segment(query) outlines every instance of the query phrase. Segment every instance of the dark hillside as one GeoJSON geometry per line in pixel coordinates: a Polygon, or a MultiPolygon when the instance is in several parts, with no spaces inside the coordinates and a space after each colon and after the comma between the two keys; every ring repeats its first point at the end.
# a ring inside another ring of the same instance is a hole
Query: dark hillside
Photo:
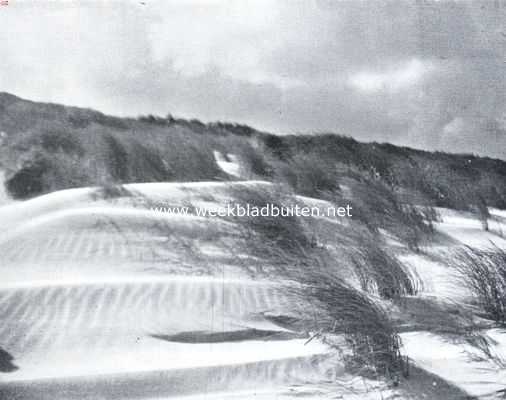
{"type": "Polygon", "coordinates": [[[249,126],[220,122],[205,124],[199,121],[149,115],[136,118],[121,118],[109,116],[93,110],[27,101],[6,93],[0,93],[0,167],[6,170],[7,188],[14,197],[25,198],[60,189],[89,185],[105,185],[130,182],[223,180],[232,179],[217,166],[212,151],[237,155],[243,164],[245,177],[278,180],[288,184],[301,194],[316,196],[334,196],[347,181],[358,182],[369,179],[378,179],[411,202],[465,209],[484,202],[490,206],[506,208],[506,162],[472,155],[422,151],[383,143],[361,143],[349,137],[332,134],[298,135],[279,136],[257,131],[249,126]]]}
{"type": "Polygon", "coordinates": [[[262,137],[266,148],[275,155],[282,154],[282,160],[292,160],[300,158],[301,154],[313,160],[315,164],[323,164],[330,167],[337,164],[344,167],[342,174],[350,176],[345,170],[352,169],[381,180],[395,188],[408,192],[415,198],[423,197],[431,205],[465,209],[482,197],[492,207],[506,208],[506,161],[466,154],[452,154],[440,152],[431,152],[396,146],[386,143],[361,143],[349,137],[332,134],[321,134],[319,135],[296,135],[276,137],[266,135],[262,137]]]}

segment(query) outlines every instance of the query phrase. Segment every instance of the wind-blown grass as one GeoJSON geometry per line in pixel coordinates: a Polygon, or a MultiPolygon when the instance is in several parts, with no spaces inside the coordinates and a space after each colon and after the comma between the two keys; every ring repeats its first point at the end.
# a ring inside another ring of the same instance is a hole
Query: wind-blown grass
{"type": "Polygon", "coordinates": [[[352,371],[359,374],[379,376],[394,379],[401,373],[405,373],[405,363],[400,351],[400,340],[395,327],[384,309],[365,294],[350,286],[327,270],[326,265],[319,265],[313,260],[312,268],[306,270],[300,274],[298,280],[301,285],[295,289],[301,299],[305,300],[310,306],[304,319],[307,325],[328,344],[337,349],[342,355],[347,367],[352,371]],[[344,337],[344,346],[342,341],[344,337]]]}
{"type": "Polygon", "coordinates": [[[354,174],[354,178],[349,181],[352,194],[350,201],[353,205],[355,211],[354,215],[357,220],[365,225],[373,232],[377,232],[381,229],[385,229],[395,235],[398,239],[407,244],[410,249],[418,251],[423,240],[429,237],[433,232],[432,220],[436,217],[434,209],[430,207],[420,208],[402,201],[395,189],[381,180],[370,178],[364,175],[354,174]]]}
{"type": "MultiPolygon", "coordinates": [[[[245,251],[260,260],[268,258],[278,269],[285,273],[286,268],[309,258],[316,253],[327,258],[327,264],[339,275],[343,276],[344,269],[353,271],[359,282],[362,290],[386,299],[397,299],[405,295],[414,295],[417,291],[415,279],[397,259],[384,249],[379,238],[351,220],[346,226],[339,224],[327,224],[322,231],[325,222],[316,222],[310,219],[293,216],[267,216],[263,217],[241,217],[236,220],[243,229],[243,234],[246,245],[245,251]],[[331,254],[326,249],[338,247],[340,254],[331,254]],[[337,255],[341,260],[334,260],[337,255]]],[[[260,208],[268,204],[272,204],[278,207],[294,205],[301,202],[288,192],[280,188],[265,189],[237,186],[233,191],[234,198],[241,203],[248,204],[260,208]]],[[[260,265],[266,264],[260,261],[260,265]]]]}
{"type": "Polygon", "coordinates": [[[468,288],[475,298],[479,306],[484,312],[487,317],[503,326],[506,325],[506,251],[494,246],[494,248],[486,250],[480,250],[469,247],[465,247],[456,252],[453,259],[452,264],[458,273],[463,284],[468,288]]]}
{"type": "MultiPolygon", "coordinates": [[[[357,373],[372,374],[393,379],[406,367],[400,352],[400,339],[392,322],[383,308],[365,293],[354,287],[343,279],[344,259],[337,259],[330,254],[325,243],[316,245],[310,223],[296,217],[269,217],[259,217],[241,218],[236,220],[243,228],[246,248],[240,249],[253,257],[248,260],[248,266],[253,265],[249,261],[257,260],[256,264],[262,267],[255,272],[265,274],[271,279],[279,280],[293,296],[294,307],[298,314],[298,319],[306,331],[311,332],[341,352],[348,367],[357,373]]],[[[260,207],[268,203],[281,205],[287,201],[294,202],[293,198],[287,193],[243,187],[234,191],[234,197],[260,207]]],[[[376,284],[388,296],[398,296],[413,289],[407,281],[407,275],[397,279],[389,277],[376,284]]],[[[383,254],[381,259],[375,259],[371,261],[390,261],[384,268],[392,267],[396,269],[392,276],[402,273],[400,266],[383,254]]],[[[367,271],[376,271],[379,267],[367,266],[367,271]]],[[[364,258],[364,263],[371,262],[369,258],[364,258]]],[[[355,238],[349,238],[347,242],[353,242],[355,238]]],[[[372,279],[379,279],[379,273],[372,279]]]]}
{"type": "Polygon", "coordinates": [[[400,262],[381,247],[374,238],[364,235],[357,240],[357,245],[351,255],[351,260],[359,279],[362,289],[367,292],[376,293],[386,299],[397,299],[405,295],[413,295],[417,293],[416,280],[400,262]]]}

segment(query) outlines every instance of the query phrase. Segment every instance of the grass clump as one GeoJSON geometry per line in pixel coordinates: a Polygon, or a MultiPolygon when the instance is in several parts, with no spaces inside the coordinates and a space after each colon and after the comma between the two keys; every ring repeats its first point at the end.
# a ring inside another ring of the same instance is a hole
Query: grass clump
{"type": "MultiPolygon", "coordinates": [[[[263,269],[267,265],[275,265],[277,269],[284,273],[295,265],[299,265],[303,268],[311,268],[300,264],[316,255],[325,258],[327,266],[344,279],[351,271],[357,278],[362,290],[389,300],[396,300],[406,295],[414,295],[417,291],[416,280],[400,262],[384,248],[380,238],[354,222],[344,225],[308,218],[297,217],[293,215],[277,216],[268,215],[261,217],[242,217],[235,221],[241,226],[245,245],[244,251],[258,260],[268,259],[274,263],[259,262],[263,269]]],[[[291,208],[294,204],[305,205],[284,189],[276,188],[257,188],[238,185],[233,190],[233,197],[241,204],[260,208],[270,205],[291,208]]]]}
{"type": "MultiPolygon", "coordinates": [[[[253,269],[252,273],[266,272],[266,268],[270,268],[270,273],[286,276],[288,265],[304,260],[312,249],[313,244],[302,219],[298,218],[294,215],[282,215],[276,216],[268,215],[266,216],[258,216],[228,217],[231,221],[239,225],[243,246],[242,250],[251,257],[248,268],[253,269]]],[[[231,188],[231,193],[234,201],[243,206],[255,207],[259,209],[271,205],[278,208],[294,204],[294,198],[281,187],[252,187],[244,185],[237,185],[231,188]]]]}
{"type": "Polygon", "coordinates": [[[398,260],[379,245],[376,238],[364,234],[357,239],[357,245],[351,253],[351,261],[354,267],[360,282],[361,287],[364,291],[377,294],[384,299],[398,299],[404,295],[416,295],[417,289],[414,277],[410,274],[398,260]]]}
{"type": "Polygon", "coordinates": [[[301,300],[302,310],[307,306],[301,317],[304,321],[306,327],[317,336],[340,353],[347,369],[352,373],[379,379],[383,378],[397,383],[401,375],[407,376],[408,372],[406,360],[400,351],[401,343],[396,326],[383,307],[375,300],[365,293],[352,286],[335,273],[335,265],[329,265],[329,258],[324,255],[312,255],[306,262],[303,269],[295,270],[292,275],[299,285],[293,290],[301,300]]]}
{"type": "Polygon", "coordinates": [[[488,318],[503,326],[506,326],[506,251],[496,247],[486,250],[480,250],[469,247],[466,247],[461,249],[456,253],[452,262],[463,283],[471,292],[480,307],[488,318]]]}
{"type": "Polygon", "coordinates": [[[371,232],[377,233],[380,229],[384,229],[391,233],[413,250],[419,251],[423,240],[431,236],[434,231],[432,223],[437,217],[435,210],[431,207],[418,207],[402,201],[399,195],[393,187],[381,180],[367,177],[363,175],[353,177],[349,182],[352,197],[351,202],[355,210],[354,215],[355,219],[368,227],[371,232]]]}
{"type": "MultiPolygon", "coordinates": [[[[315,243],[312,221],[293,216],[266,217],[244,217],[236,220],[244,233],[244,246],[241,250],[251,257],[247,263],[248,268],[256,263],[260,268],[255,271],[256,278],[263,273],[270,279],[279,279],[292,295],[297,309],[298,328],[317,336],[340,352],[347,367],[357,373],[395,379],[405,368],[404,360],[400,352],[400,340],[394,325],[383,308],[366,293],[348,283],[343,277],[347,257],[337,258],[329,250],[328,243],[315,243]]],[[[379,264],[387,259],[389,263],[385,268],[400,268],[394,273],[382,271],[389,276],[376,284],[388,298],[415,290],[410,286],[408,276],[396,277],[403,272],[402,267],[383,254],[377,259],[367,258],[364,249],[364,264],[372,261],[378,262],[378,266],[367,265],[367,271],[378,271],[373,278],[380,279],[379,264]]],[[[288,205],[294,203],[294,197],[281,190],[237,186],[233,193],[235,199],[260,207],[266,204],[288,205]]],[[[345,244],[356,243],[355,235],[348,235],[345,244]]],[[[344,238],[347,234],[340,232],[333,237],[337,245],[338,236],[344,238]]],[[[368,230],[359,230],[369,236],[368,230]]],[[[348,225],[347,230],[355,229],[348,225]]],[[[361,242],[364,246],[372,244],[361,242]]],[[[364,266],[363,274],[367,273],[364,266]]]]}

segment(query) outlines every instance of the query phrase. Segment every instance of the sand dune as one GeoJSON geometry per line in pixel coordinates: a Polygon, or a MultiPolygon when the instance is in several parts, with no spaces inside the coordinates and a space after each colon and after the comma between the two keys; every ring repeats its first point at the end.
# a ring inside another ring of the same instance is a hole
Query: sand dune
{"type": "MultiPolygon", "coordinates": [[[[250,278],[225,268],[208,267],[205,274],[180,242],[187,235],[194,240],[206,236],[210,226],[230,232],[230,227],[219,228],[220,221],[200,221],[195,217],[168,217],[134,205],[131,198],[104,200],[94,196],[94,189],[76,189],[2,207],[0,213],[7,220],[6,229],[0,237],[0,250],[3,256],[0,290],[0,344],[12,357],[18,369],[0,375],[0,397],[25,399],[120,398],[147,398],[155,396],[173,396],[214,391],[285,385],[324,380],[343,371],[327,347],[316,340],[310,343],[263,317],[265,313],[282,314],[292,307],[280,284],[250,278]]],[[[153,200],[171,195],[171,201],[183,201],[190,191],[204,188],[218,197],[224,185],[165,185],[130,185],[153,200]]],[[[212,263],[212,257],[207,253],[206,261],[212,263]]]]}
{"type": "MultiPolygon", "coordinates": [[[[197,399],[204,395],[226,398],[254,397],[267,399],[284,398],[326,398],[342,389],[327,389],[339,377],[347,376],[342,363],[328,347],[317,339],[307,342],[307,335],[293,332],[275,321],[288,318],[297,306],[290,298],[283,282],[254,278],[228,259],[220,238],[225,237],[229,246],[234,240],[234,226],[227,222],[190,216],[172,216],[151,212],[139,199],[152,202],[169,200],[174,204],[184,204],[189,198],[206,205],[221,202],[229,198],[227,183],[169,184],[127,184],[130,193],[124,197],[104,199],[92,188],[74,189],[0,207],[0,216],[6,227],[0,235],[1,272],[0,295],[0,399],[156,399],[186,396],[197,399]]],[[[406,254],[401,257],[422,280],[421,294],[456,299],[464,295],[445,265],[432,256],[440,251],[435,245],[424,254],[406,254]]],[[[473,369],[463,368],[464,360],[451,352],[451,361],[439,359],[434,353],[420,354],[415,343],[420,340],[430,346],[445,349],[446,344],[415,332],[405,336],[406,351],[424,367],[474,392],[481,393],[496,386],[465,385],[465,381],[473,369]],[[453,371],[461,369],[463,374],[447,373],[448,364],[453,371]]],[[[502,239],[494,232],[483,234],[478,221],[471,216],[440,209],[443,218],[436,228],[456,243],[468,243],[486,246],[491,237],[500,245],[502,239]]],[[[496,212],[491,229],[504,229],[504,216],[496,212]]],[[[367,392],[348,391],[349,398],[368,398],[367,392]]],[[[250,182],[249,185],[265,185],[265,182],[250,182]]],[[[499,378],[495,372],[486,377],[499,378]]]]}

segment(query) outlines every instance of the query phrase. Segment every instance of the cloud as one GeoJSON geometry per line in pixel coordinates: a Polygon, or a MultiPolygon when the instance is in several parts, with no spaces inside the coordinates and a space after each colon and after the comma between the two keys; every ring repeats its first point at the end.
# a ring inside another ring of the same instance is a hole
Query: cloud
{"type": "Polygon", "coordinates": [[[146,1],[144,6],[137,1],[113,2],[47,2],[19,1],[0,13],[0,24],[5,34],[0,46],[0,89],[33,99],[85,106],[120,115],[137,115],[143,113],[172,114],[209,120],[234,120],[277,132],[328,131],[351,135],[363,140],[385,141],[431,149],[477,152],[506,158],[505,112],[506,108],[505,66],[504,62],[506,6],[490,2],[354,2],[322,0],[298,1],[269,0],[249,1],[146,1]],[[459,128],[451,134],[452,121],[459,121],[459,128]]]}
{"type": "Polygon", "coordinates": [[[380,72],[361,72],[354,74],[350,77],[350,81],[351,85],[365,92],[373,92],[382,91],[396,92],[416,85],[432,68],[431,63],[427,62],[424,63],[415,58],[406,63],[380,72]]]}

